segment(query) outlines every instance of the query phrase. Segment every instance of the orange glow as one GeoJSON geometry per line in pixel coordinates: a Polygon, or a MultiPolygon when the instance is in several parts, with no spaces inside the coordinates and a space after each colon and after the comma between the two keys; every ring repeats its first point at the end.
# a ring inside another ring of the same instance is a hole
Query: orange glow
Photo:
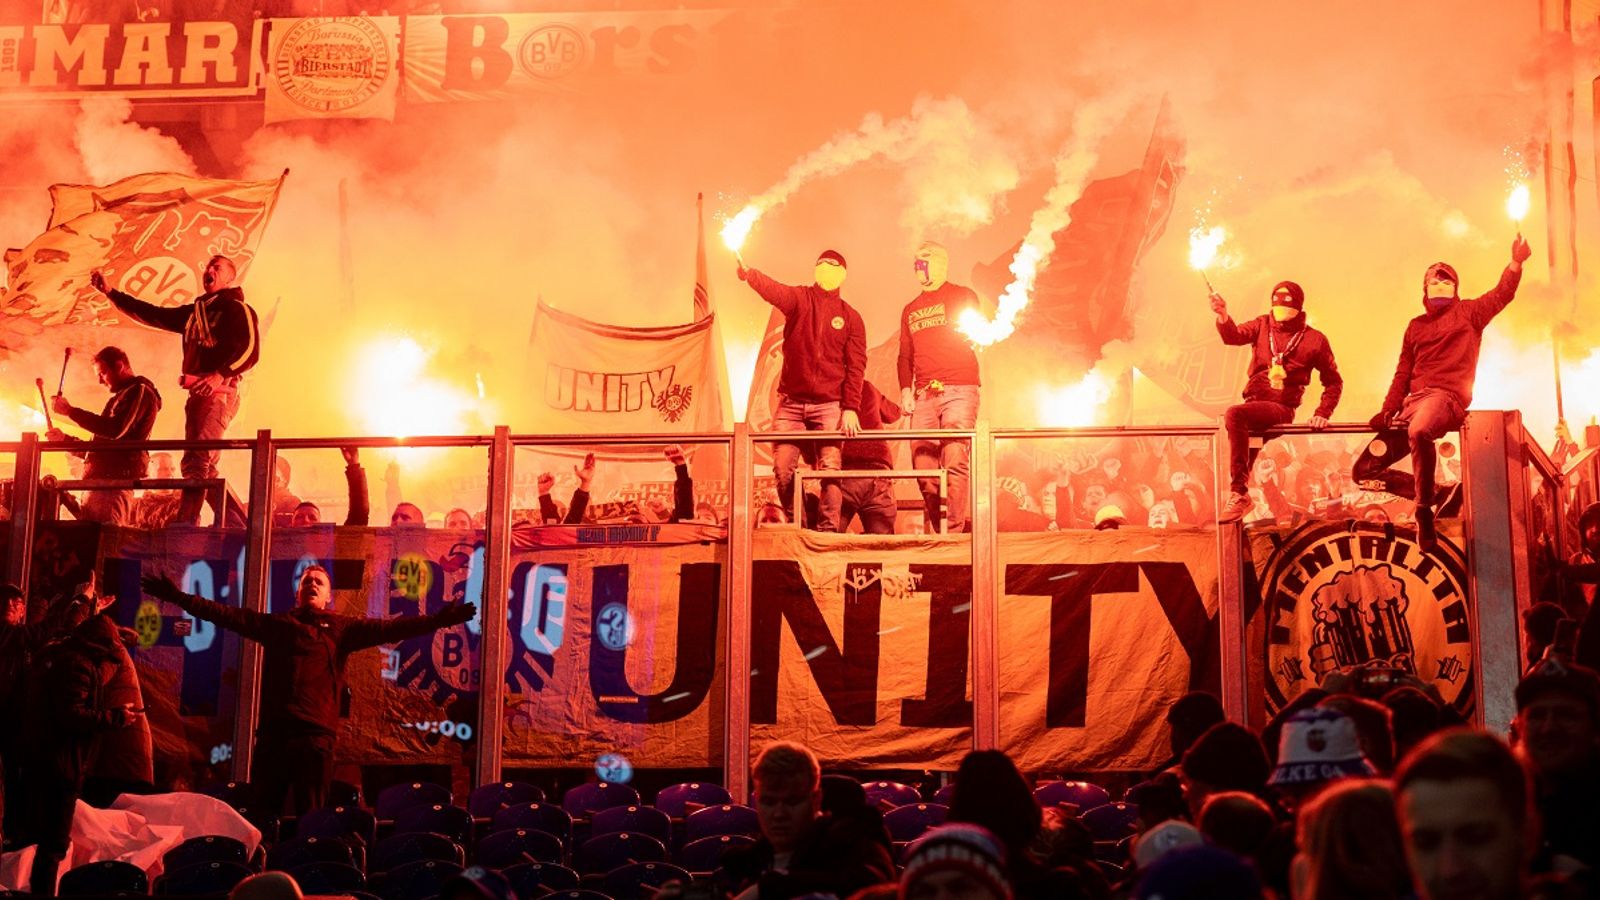
{"type": "MultiPolygon", "coordinates": [[[[471,413],[481,406],[473,394],[428,371],[433,352],[409,336],[386,335],[370,340],[354,354],[355,364],[349,379],[351,408],[358,411],[357,428],[366,435],[399,436],[467,434],[471,413]]],[[[396,458],[409,467],[431,461],[441,450],[411,448],[395,452],[396,458]]]]}
{"type": "Polygon", "coordinates": [[[1044,427],[1083,427],[1097,424],[1102,408],[1111,398],[1111,382],[1097,370],[1092,370],[1076,383],[1062,387],[1041,386],[1036,389],[1038,424],[1044,427]]]}
{"type": "Polygon", "coordinates": [[[1530,191],[1526,184],[1519,183],[1512,190],[1507,200],[1506,207],[1507,214],[1512,220],[1520,225],[1528,213],[1531,202],[1531,196],[1530,191]]]}
{"type": "Polygon", "coordinates": [[[752,203],[746,206],[738,213],[727,220],[720,232],[722,240],[728,249],[736,253],[740,253],[750,232],[763,213],[761,208],[752,203]]]}
{"type": "Polygon", "coordinates": [[[34,432],[42,434],[47,426],[44,415],[37,406],[0,401],[0,439],[15,440],[23,433],[34,432]]]}
{"type": "Polygon", "coordinates": [[[1194,269],[1204,271],[1214,265],[1219,250],[1227,237],[1227,233],[1222,226],[1214,226],[1208,229],[1197,227],[1190,231],[1189,242],[1189,264],[1194,269]]]}

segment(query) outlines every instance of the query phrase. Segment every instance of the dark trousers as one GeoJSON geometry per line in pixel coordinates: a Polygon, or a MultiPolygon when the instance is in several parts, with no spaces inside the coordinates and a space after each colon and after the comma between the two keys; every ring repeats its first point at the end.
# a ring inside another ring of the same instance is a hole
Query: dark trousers
{"type": "Polygon", "coordinates": [[[1452,393],[1438,389],[1429,389],[1407,397],[1401,413],[1391,429],[1380,432],[1354,464],[1352,476],[1362,488],[1386,491],[1395,495],[1414,499],[1419,506],[1431,506],[1433,502],[1436,461],[1435,441],[1460,427],[1465,417],[1465,411],[1452,393]],[[1412,456],[1413,472],[1409,473],[1389,467],[1408,455],[1412,456]]]}
{"type": "MultiPolygon", "coordinates": [[[[209,396],[190,395],[185,406],[185,440],[216,440],[224,437],[226,430],[239,408],[239,395],[235,390],[217,391],[209,396]]],[[[209,479],[217,477],[218,450],[185,450],[180,460],[180,470],[183,477],[191,479],[209,479]]],[[[205,494],[200,488],[185,488],[174,523],[182,525],[197,525],[205,494]]],[[[219,522],[223,521],[224,511],[214,507],[213,512],[219,522]]]]}
{"type": "Polygon", "coordinates": [[[864,534],[893,534],[897,510],[897,505],[892,493],[889,480],[880,478],[850,478],[840,480],[842,495],[840,522],[840,532],[846,531],[853,516],[860,515],[864,534]]]}
{"type": "Polygon", "coordinates": [[[30,776],[28,790],[31,824],[37,849],[30,877],[30,891],[36,895],[54,895],[57,877],[69,843],[75,808],[81,789],[81,781],[50,772],[34,771],[30,776]]]}
{"type": "Polygon", "coordinates": [[[1295,411],[1279,403],[1268,401],[1247,401],[1228,408],[1223,419],[1229,440],[1231,489],[1235,494],[1245,494],[1248,476],[1256,454],[1251,449],[1250,434],[1293,421],[1295,411]]]}
{"type": "Polygon", "coordinates": [[[258,737],[254,750],[252,781],[256,792],[261,822],[268,822],[284,813],[285,801],[289,804],[289,814],[297,816],[326,805],[332,775],[335,738],[329,734],[320,736],[258,737]]]}

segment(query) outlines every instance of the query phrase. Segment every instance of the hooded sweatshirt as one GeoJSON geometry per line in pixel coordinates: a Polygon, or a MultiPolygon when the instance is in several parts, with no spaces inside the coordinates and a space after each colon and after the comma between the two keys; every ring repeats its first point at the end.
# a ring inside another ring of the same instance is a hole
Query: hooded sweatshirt
{"type": "Polygon", "coordinates": [[[245,303],[241,287],[230,287],[201,295],[195,302],[173,307],[162,307],[140,300],[120,291],[110,291],[108,296],[117,308],[145,325],[183,335],[182,373],[186,375],[220,374],[226,377],[237,377],[254,366],[259,358],[259,330],[256,312],[245,303]]]}
{"type": "Polygon", "coordinates": [[[1313,371],[1319,373],[1323,391],[1314,415],[1330,418],[1341,397],[1343,382],[1326,335],[1308,325],[1303,314],[1286,323],[1278,323],[1269,315],[1262,315],[1239,324],[1229,318],[1216,324],[1223,342],[1230,345],[1251,345],[1252,353],[1248,379],[1243,394],[1244,400],[1276,402],[1294,411],[1300,405],[1313,371]],[[1284,355],[1285,380],[1281,390],[1271,387],[1270,371],[1275,349],[1284,355]]]}
{"type": "MultiPolygon", "coordinates": [[[[1396,371],[1383,405],[1384,410],[1399,411],[1408,395],[1431,389],[1441,389],[1453,394],[1463,410],[1470,405],[1483,331],[1492,319],[1513,300],[1522,272],[1508,267],[1503,272],[1496,287],[1475,300],[1451,300],[1440,309],[1428,311],[1412,319],[1405,332],[1396,371]]],[[[1428,271],[1441,268],[1455,278],[1455,271],[1447,265],[1438,264],[1428,271]]]]}
{"type": "MultiPolygon", "coordinates": [[[[113,391],[100,415],[74,407],[67,415],[75,423],[94,435],[90,443],[105,441],[141,441],[149,438],[162,403],[161,398],[153,383],[143,376],[135,376],[113,391]]],[[[101,451],[89,450],[85,460],[85,476],[89,478],[143,478],[148,466],[148,451],[101,451]]]]}
{"type": "Polygon", "coordinates": [[[827,291],[817,285],[792,286],[779,283],[757,270],[747,269],[747,284],[784,316],[783,361],[778,392],[791,400],[806,403],[840,402],[842,410],[860,411],[862,386],[866,365],[866,344],[864,324],[858,312],[843,300],[838,290],[827,291]]]}

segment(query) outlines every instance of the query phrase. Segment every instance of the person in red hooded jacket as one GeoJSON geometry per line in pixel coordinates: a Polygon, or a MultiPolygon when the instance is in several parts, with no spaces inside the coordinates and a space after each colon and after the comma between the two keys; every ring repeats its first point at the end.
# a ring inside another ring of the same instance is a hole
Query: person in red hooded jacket
{"type": "Polygon", "coordinates": [[[1436,544],[1434,496],[1437,439],[1460,428],[1471,400],[1483,330],[1514,298],[1524,263],[1531,255],[1530,245],[1519,234],[1511,246],[1511,261],[1492,290],[1473,301],[1459,298],[1459,277],[1453,267],[1441,262],[1429,266],[1423,278],[1424,313],[1412,319],[1405,331],[1399,361],[1381,411],[1369,421],[1379,435],[1355,462],[1352,475],[1361,488],[1380,490],[1415,500],[1418,541],[1426,551],[1436,544]],[[1391,467],[1406,455],[1412,455],[1412,474],[1391,467]]]}

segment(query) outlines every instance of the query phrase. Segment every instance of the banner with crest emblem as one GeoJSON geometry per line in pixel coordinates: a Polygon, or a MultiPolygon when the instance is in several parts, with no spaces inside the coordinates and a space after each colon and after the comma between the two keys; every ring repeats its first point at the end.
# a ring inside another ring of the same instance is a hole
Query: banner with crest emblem
{"type": "Polygon", "coordinates": [[[265,123],[312,118],[373,118],[393,121],[399,89],[399,61],[401,22],[400,17],[332,17],[272,20],[267,60],[263,80],[265,87],[265,123]]]}
{"type": "Polygon", "coordinates": [[[180,305],[202,293],[200,273],[211,256],[221,254],[233,258],[241,281],[246,277],[284,179],[250,182],[201,178],[171,173],[152,173],[130,177],[106,186],[57,184],[50,188],[54,208],[47,229],[24,249],[5,252],[8,290],[0,298],[0,351],[17,352],[44,328],[67,326],[111,326],[125,323],[124,317],[89,282],[89,274],[100,269],[112,286],[160,305],[180,305]]]}
{"type": "MultiPolygon", "coordinates": [[[[714,314],[680,327],[626,327],[593,322],[539,303],[529,344],[534,409],[538,412],[533,429],[547,434],[646,434],[726,430],[722,398],[726,390],[719,377],[713,336],[714,314]]],[[[651,450],[649,455],[659,459],[659,451],[651,450]]]]}

